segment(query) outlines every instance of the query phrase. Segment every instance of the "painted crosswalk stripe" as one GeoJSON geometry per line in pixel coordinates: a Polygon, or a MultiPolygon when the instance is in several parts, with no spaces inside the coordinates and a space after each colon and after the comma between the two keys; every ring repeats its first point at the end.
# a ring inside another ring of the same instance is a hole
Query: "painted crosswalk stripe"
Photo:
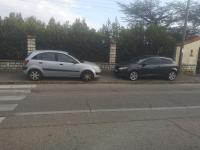
{"type": "Polygon", "coordinates": [[[14,94],[18,93],[22,93],[27,94],[31,93],[31,90],[24,89],[22,90],[23,89],[17,90],[19,89],[15,89],[13,90],[0,90],[0,94],[6,93],[7,94],[16,93],[14,94]]]}
{"type": "Polygon", "coordinates": [[[16,108],[18,104],[0,104],[0,111],[12,111],[16,108]]]}
{"type": "Polygon", "coordinates": [[[30,88],[34,88],[37,86],[33,84],[34,85],[31,84],[29,85],[0,85],[0,89],[23,89],[30,88]]]}
{"type": "Polygon", "coordinates": [[[0,101],[19,101],[25,99],[26,96],[24,95],[20,95],[22,96],[0,96],[0,101]]]}
{"type": "Polygon", "coordinates": [[[0,123],[2,123],[5,118],[6,117],[0,117],[0,123]]]}

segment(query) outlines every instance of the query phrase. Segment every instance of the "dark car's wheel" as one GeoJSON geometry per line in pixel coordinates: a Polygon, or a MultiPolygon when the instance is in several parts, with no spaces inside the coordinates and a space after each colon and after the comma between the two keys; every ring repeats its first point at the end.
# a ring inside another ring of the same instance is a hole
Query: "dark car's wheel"
{"type": "Polygon", "coordinates": [[[131,73],[130,71],[129,78],[131,81],[136,81],[137,80],[139,76],[137,72],[136,71],[132,71],[131,73]]]}
{"type": "Polygon", "coordinates": [[[42,77],[42,75],[40,71],[35,69],[31,70],[30,70],[28,74],[29,79],[33,81],[37,81],[41,79],[42,77]]]}
{"type": "Polygon", "coordinates": [[[90,71],[84,71],[81,75],[81,79],[85,81],[90,81],[94,79],[94,74],[90,71]]]}
{"type": "Polygon", "coordinates": [[[168,80],[172,81],[176,79],[177,75],[178,74],[174,71],[171,71],[168,75],[168,80]]]}

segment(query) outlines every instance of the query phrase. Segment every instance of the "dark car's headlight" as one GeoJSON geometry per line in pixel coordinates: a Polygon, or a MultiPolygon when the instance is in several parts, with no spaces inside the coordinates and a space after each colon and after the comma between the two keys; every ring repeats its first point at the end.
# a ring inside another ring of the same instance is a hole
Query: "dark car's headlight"
{"type": "Polygon", "coordinates": [[[129,68],[127,67],[121,67],[117,69],[121,70],[127,70],[129,68]]]}

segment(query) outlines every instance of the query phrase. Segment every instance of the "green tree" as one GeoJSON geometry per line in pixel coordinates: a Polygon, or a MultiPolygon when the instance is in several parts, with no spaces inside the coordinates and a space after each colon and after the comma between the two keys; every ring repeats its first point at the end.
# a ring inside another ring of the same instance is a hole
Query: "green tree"
{"type": "Polygon", "coordinates": [[[10,58],[13,59],[21,59],[25,54],[24,48],[26,47],[26,42],[24,36],[25,34],[23,26],[24,22],[21,16],[21,14],[10,13],[9,17],[5,17],[2,21],[1,19],[0,37],[0,59],[10,58]]]}
{"type": "Polygon", "coordinates": [[[122,10],[126,16],[126,20],[130,23],[128,24],[134,25],[140,23],[144,24],[146,26],[153,24],[155,25],[168,26],[173,22],[173,13],[168,6],[168,5],[164,4],[166,5],[161,4],[160,0],[139,0],[126,4],[118,3],[122,10]]]}
{"type": "Polygon", "coordinates": [[[126,61],[132,58],[140,55],[144,55],[146,53],[145,42],[145,30],[143,26],[139,24],[135,26],[131,26],[131,27],[126,29],[124,28],[123,27],[120,33],[120,37],[119,41],[117,45],[118,45],[117,54],[117,60],[118,62],[122,61],[126,61]]]}
{"type": "Polygon", "coordinates": [[[145,36],[146,38],[146,48],[147,48],[149,53],[147,54],[160,55],[172,57],[174,53],[176,44],[176,40],[170,36],[167,32],[167,31],[164,27],[160,27],[155,25],[152,25],[147,28],[145,36]]]}
{"type": "MultiPolygon", "coordinates": [[[[200,2],[198,1],[191,1],[190,6],[188,20],[188,29],[187,34],[190,35],[199,34],[200,32],[200,2]]],[[[170,8],[173,13],[173,15],[175,19],[174,24],[175,28],[179,28],[179,29],[183,28],[184,24],[185,17],[186,3],[184,1],[176,0],[178,1],[173,1],[169,3],[168,2],[168,7],[170,8]]]]}

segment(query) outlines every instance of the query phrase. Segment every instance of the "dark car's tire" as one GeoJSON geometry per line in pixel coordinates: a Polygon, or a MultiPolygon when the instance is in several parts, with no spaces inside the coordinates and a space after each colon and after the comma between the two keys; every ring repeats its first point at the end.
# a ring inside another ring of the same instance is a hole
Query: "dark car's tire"
{"type": "Polygon", "coordinates": [[[175,80],[177,76],[177,72],[174,71],[170,71],[168,75],[168,80],[173,81],[175,80]]]}
{"type": "Polygon", "coordinates": [[[138,80],[139,76],[138,72],[134,71],[131,71],[129,74],[129,80],[134,81],[138,80]]]}
{"type": "Polygon", "coordinates": [[[42,79],[42,73],[40,71],[36,69],[33,69],[29,71],[28,74],[28,78],[33,81],[38,81],[42,79]]]}
{"type": "Polygon", "coordinates": [[[89,81],[94,80],[94,76],[93,72],[89,71],[84,71],[81,75],[81,79],[84,81],[89,81]]]}

